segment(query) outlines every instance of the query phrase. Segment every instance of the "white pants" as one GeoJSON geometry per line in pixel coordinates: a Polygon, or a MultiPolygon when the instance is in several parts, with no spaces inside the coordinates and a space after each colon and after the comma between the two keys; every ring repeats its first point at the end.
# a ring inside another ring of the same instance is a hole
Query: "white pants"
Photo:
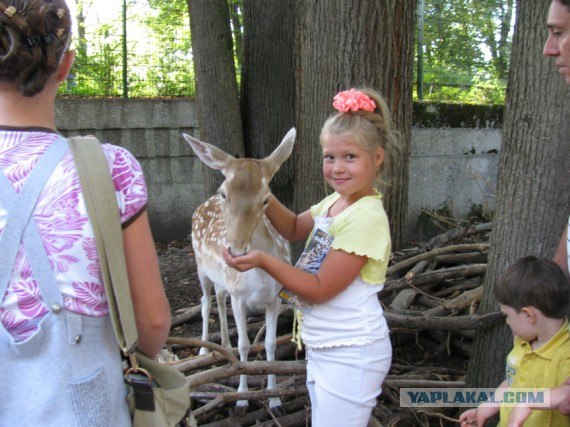
{"type": "Polygon", "coordinates": [[[382,391],[381,385],[390,368],[392,351],[389,335],[368,345],[360,346],[350,346],[319,349],[307,348],[307,385],[311,402],[311,427],[366,427],[377,397],[382,391]]]}

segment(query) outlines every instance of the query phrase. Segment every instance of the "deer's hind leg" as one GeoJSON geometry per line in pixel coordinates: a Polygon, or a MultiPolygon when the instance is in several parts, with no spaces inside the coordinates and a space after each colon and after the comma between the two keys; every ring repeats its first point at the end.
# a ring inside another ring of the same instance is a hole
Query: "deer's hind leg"
{"type": "Polygon", "coordinates": [[[232,348],[231,343],[229,338],[229,334],[227,316],[227,300],[228,294],[226,290],[221,288],[216,288],[216,299],[218,310],[220,324],[221,342],[222,347],[227,348],[232,348]]]}

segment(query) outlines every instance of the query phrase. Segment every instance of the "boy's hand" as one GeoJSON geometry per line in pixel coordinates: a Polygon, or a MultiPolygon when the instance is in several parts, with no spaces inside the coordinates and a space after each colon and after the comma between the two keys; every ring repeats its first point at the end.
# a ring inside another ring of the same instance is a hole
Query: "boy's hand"
{"type": "Polygon", "coordinates": [[[494,415],[498,412],[499,406],[482,404],[479,407],[466,411],[461,414],[459,418],[462,427],[484,427],[486,420],[494,415]]]}
{"type": "MultiPolygon", "coordinates": [[[[570,414],[570,389],[565,387],[563,387],[564,392],[558,408],[559,411],[563,414],[569,416],[570,414]]],[[[568,377],[564,383],[563,385],[570,385],[570,377],[568,377]]]]}
{"type": "Polygon", "coordinates": [[[512,410],[509,416],[508,427],[522,427],[524,422],[530,415],[532,411],[529,407],[521,405],[516,405],[512,410]]]}
{"type": "Polygon", "coordinates": [[[473,409],[471,409],[464,412],[460,415],[459,420],[461,422],[461,426],[478,426],[477,417],[477,408],[473,409]]]}

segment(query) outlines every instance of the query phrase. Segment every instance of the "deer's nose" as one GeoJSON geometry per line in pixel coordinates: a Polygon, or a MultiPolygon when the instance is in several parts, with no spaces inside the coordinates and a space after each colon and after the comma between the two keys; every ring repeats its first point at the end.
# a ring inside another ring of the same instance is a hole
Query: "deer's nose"
{"type": "Polygon", "coordinates": [[[251,249],[250,245],[248,245],[242,248],[236,246],[230,245],[228,249],[231,255],[235,257],[240,256],[246,255],[250,250],[251,249]]]}

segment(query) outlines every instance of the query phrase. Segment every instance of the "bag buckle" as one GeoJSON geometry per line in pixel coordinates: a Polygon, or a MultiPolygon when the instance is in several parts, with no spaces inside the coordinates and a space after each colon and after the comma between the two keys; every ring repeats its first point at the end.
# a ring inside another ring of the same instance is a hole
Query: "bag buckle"
{"type": "Polygon", "coordinates": [[[139,366],[135,354],[130,354],[129,357],[131,365],[127,370],[124,375],[125,382],[132,387],[135,405],[136,409],[153,412],[155,411],[155,406],[153,386],[153,376],[147,371],[139,366]]]}

